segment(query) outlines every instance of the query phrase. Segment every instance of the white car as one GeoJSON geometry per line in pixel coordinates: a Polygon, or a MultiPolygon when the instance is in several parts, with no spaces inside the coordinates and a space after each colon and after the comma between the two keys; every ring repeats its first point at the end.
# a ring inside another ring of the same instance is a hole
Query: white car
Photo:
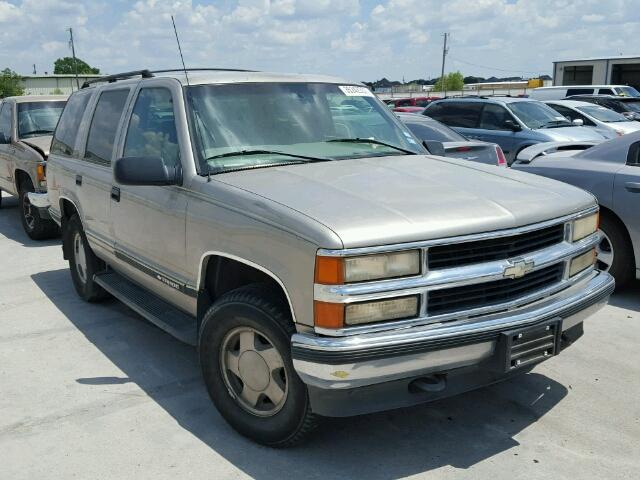
{"type": "Polygon", "coordinates": [[[533,89],[530,93],[530,98],[541,101],[562,99],[574,95],[593,95],[598,94],[603,95],[611,95],[627,97],[640,97],[640,93],[634,87],[625,85],[574,85],[570,86],[559,86],[541,87],[533,89]]]}
{"type": "Polygon", "coordinates": [[[598,130],[605,138],[609,139],[640,130],[640,122],[628,120],[626,117],[605,107],[591,103],[573,100],[556,100],[543,102],[574,123],[578,120],[582,121],[584,126],[592,127],[598,130]]]}

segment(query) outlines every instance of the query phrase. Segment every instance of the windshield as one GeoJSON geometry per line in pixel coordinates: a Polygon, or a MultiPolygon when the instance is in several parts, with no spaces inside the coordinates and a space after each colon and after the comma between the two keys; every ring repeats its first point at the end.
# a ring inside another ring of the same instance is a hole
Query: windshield
{"type": "Polygon", "coordinates": [[[580,106],[576,107],[577,110],[605,123],[624,122],[628,121],[627,118],[620,114],[602,106],[593,105],[591,106],[580,106]]]}
{"type": "Polygon", "coordinates": [[[540,102],[532,101],[522,101],[507,103],[507,108],[521,121],[529,128],[534,129],[573,126],[570,121],[550,107],[540,102]]]}
{"type": "Polygon", "coordinates": [[[401,118],[418,139],[423,140],[446,142],[463,142],[468,140],[460,134],[445,125],[434,120],[422,120],[406,119],[402,116],[401,118]]]}
{"type": "Polygon", "coordinates": [[[620,95],[622,95],[630,97],[640,97],[640,92],[633,87],[627,86],[623,87],[619,87],[615,90],[618,90],[620,95]]]}
{"type": "Polygon", "coordinates": [[[227,171],[317,160],[332,160],[379,156],[402,155],[425,152],[410,133],[369,90],[363,87],[315,83],[255,83],[246,84],[206,85],[187,87],[190,117],[200,163],[204,172],[223,173],[227,171]]]}
{"type": "Polygon", "coordinates": [[[53,134],[59,118],[65,106],[66,101],[51,101],[47,102],[32,102],[18,103],[18,134],[19,138],[27,138],[35,136],[48,135],[53,134]]]}
{"type": "Polygon", "coordinates": [[[627,110],[635,112],[640,112],[640,100],[625,100],[627,101],[623,101],[623,105],[625,106],[627,110]]]}

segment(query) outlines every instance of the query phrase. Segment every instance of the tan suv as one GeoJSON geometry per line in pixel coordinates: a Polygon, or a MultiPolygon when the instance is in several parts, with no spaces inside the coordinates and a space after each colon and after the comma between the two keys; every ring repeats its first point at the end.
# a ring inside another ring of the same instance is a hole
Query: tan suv
{"type": "MultiPolygon", "coordinates": [[[[53,133],[67,100],[67,96],[39,96],[7,97],[0,103],[0,190],[19,197],[22,223],[27,234],[33,239],[44,239],[57,235],[58,227],[49,215],[47,209],[32,205],[27,194],[31,192],[46,192],[46,164],[53,133]]],[[[2,200],[0,194],[0,206],[2,200]]]]}

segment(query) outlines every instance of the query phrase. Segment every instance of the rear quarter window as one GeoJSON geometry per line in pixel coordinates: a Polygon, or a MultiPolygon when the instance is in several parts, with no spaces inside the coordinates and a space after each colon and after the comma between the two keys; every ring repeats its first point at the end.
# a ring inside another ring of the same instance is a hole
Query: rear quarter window
{"type": "Polygon", "coordinates": [[[73,155],[80,123],[84,114],[89,100],[91,96],[90,92],[82,92],[74,94],[70,97],[64,109],[56,127],[50,151],[53,153],[69,156],[73,155]]]}
{"type": "Polygon", "coordinates": [[[587,95],[594,94],[594,89],[592,88],[571,88],[567,90],[566,96],[577,95],[587,95]]]}

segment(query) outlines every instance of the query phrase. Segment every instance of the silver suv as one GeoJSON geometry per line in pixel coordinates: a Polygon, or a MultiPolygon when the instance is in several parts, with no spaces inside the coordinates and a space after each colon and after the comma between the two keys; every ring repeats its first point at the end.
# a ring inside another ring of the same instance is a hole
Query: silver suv
{"type": "Polygon", "coordinates": [[[347,416],[421,403],[469,390],[519,374],[561,351],[583,334],[583,320],[604,305],[615,284],[608,274],[593,270],[598,214],[595,198],[582,190],[538,176],[428,154],[406,127],[364,86],[332,77],[213,70],[188,73],[142,71],[103,78],[103,83],[89,85],[71,96],[55,133],[48,165],[50,212],[62,228],[64,250],[78,294],[89,302],[113,295],[153,323],[185,342],[197,345],[203,377],[211,397],[223,417],[242,434],[269,446],[289,446],[301,440],[321,416],[347,416]]]}

